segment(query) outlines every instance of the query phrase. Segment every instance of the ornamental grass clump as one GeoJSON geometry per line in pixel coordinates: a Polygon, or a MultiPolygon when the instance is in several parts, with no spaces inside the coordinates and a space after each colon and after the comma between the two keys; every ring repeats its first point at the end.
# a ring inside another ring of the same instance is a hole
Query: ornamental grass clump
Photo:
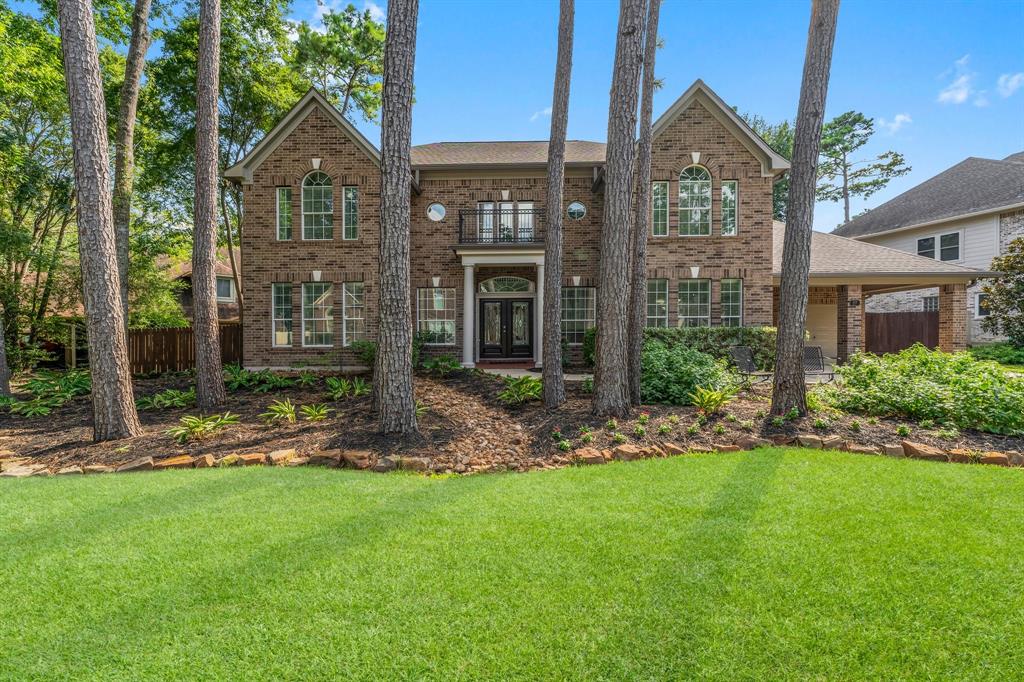
{"type": "Polygon", "coordinates": [[[851,357],[847,364],[836,368],[840,378],[838,385],[829,387],[824,394],[832,405],[841,410],[879,416],[893,416],[921,421],[925,420],[1004,435],[1024,435],[1024,378],[1010,376],[995,364],[977,360],[969,353],[949,353],[929,350],[919,344],[897,353],[880,356],[868,353],[858,353],[851,357]]]}

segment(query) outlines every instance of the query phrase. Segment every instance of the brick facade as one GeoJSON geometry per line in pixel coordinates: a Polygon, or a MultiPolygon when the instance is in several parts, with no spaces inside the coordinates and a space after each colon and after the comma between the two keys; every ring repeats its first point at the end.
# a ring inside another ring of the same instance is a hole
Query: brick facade
{"type": "Polygon", "coordinates": [[[836,287],[837,322],[837,358],[839,362],[844,362],[853,354],[864,349],[864,320],[863,315],[864,305],[862,287],[858,285],[846,285],[836,287]]]}
{"type": "Polygon", "coordinates": [[[948,352],[963,350],[967,347],[967,292],[964,284],[947,284],[939,287],[939,349],[948,352]]]}

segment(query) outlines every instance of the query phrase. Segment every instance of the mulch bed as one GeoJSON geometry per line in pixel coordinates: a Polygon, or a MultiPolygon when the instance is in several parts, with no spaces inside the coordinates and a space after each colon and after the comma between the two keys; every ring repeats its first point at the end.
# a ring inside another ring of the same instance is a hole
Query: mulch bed
{"type": "MultiPolygon", "coordinates": [[[[183,454],[223,456],[292,448],[306,457],[328,449],[369,450],[377,459],[386,455],[425,458],[431,471],[459,473],[556,467],[571,463],[571,453],[558,449],[559,440],[568,440],[573,448],[610,449],[617,445],[604,419],[590,415],[590,398],[578,384],[567,384],[568,399],[561,409],[548,411],[538,402],[508,407],[497,398],[504,385],[498,377],[476,371],[460,371],[443,378],[418,373],[415,383],[416,399],[428,408],[419,420],[421,434],[409,439],[386,438],[377,433],[369,396],[329,403],[321,382],[310,388],[295,387],[265,394],[242,391],[230,393],[223,410],[239,415],[241,422],[202,440],[181,445],[164,433],[185,415],[199,413],[195,408],[140,411],[144,434],[135,438],[107,443],[92,443],[90,398],[80,396],[46,417],[28,418],[0,413],[0,451],[7,450],[55,471],[63,467],[96,464],[117,465],[142,456],[167,457],[183,454]],[[324,421],[265,426],[258,417],[273,400],[287,398],[297,405],[328,402],[335,411],[324,421]],[[589,428],[593,442],[583,443],[580,427],[589,428]]],[[[695,434],[687,431],[699,418],[694,408],[652,405],[636,410],[631,419],[618,420],[617,431],[640,447],[673,443],[685,449],[709,449],[756,436],[785,443],[800,433],[836,436],[861,445],[880,446],[900,443],[899,425],[911,427],[911,440],[948,450],[956,448],[978,451],[1024,451],[1024,440],[965,430],[954,440],[943,440],[936,429],[924,429],[908,421],[841,414],[827,416],[827,428],[814,429],[816,415],[775,427],[766,416],[769,406],[767,387],[756,387],[742,393],[725,408],[725,414],[706,421],[695,434]],[[648,416],[644,435],[634,433],[645,412],[648,416]],[[658,434],[660,424],[670,424],[670,433],[658,434]]],[[[168,388],[187,389],[191,380],[186,374],[135,380],[136,397],[151,395],[168,388]]]]}

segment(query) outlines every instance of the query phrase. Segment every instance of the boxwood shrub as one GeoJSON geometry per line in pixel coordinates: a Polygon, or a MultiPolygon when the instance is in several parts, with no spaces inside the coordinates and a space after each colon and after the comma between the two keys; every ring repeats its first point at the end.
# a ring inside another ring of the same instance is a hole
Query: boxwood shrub
{"type": "Polygon", "coordinates": [[[644,403],[666,403],[676,405],[686,405],[692,402],[691,395],[699,388],[715,390],[735,384],[735,378],[724,360],[717,359],[708,354],[680,345],[669,345],[656,341],[648,341],[643,348],[641,367],[641,396],[644,403]]]}
{"type": "Polygon", "coordinates": [[[895,416],[919,420],[923,419],[1005,435],[1024,435],[1024,378],[1012,377],[996,364],[975,359],[969,352],[947,353],[931,350],[918,344],[898,353],[879,356],[868,353],[857,353],[846,364],[836,368],[841,380],[838,385],[825,388],[825,399],[842,410],[880,416],[895,416]]]}
{"type": "MultiPolygon", "coordinates": [[[[715,358],[731,362],[729,352],[731,347],[738,345],[749,346],[759,367],[764,370],[771,370],[774,365],[776,338],[776,327],[692,327],[690,328],[645,328],[645,341],[657,341],[668,346],[678,345],[710,355],[715,358]]],[[[593,365],[596,339],[596,328],[591,328],[586,331],[582,346],[583,358],[587,365],[593,365]]]]}

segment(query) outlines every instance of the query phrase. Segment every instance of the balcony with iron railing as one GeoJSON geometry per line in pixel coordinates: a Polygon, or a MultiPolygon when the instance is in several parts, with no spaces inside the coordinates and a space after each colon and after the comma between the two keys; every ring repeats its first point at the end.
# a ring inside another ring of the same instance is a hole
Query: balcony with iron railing
{"type": "Polygon", "coordinates": [[[470,245],[530,245],[542,244],[544,240],[543,227],[545,213],[543,209],[517,208],[511,209],[493,209],[483,208],[459,210],[459,244],[470,245]]]}

